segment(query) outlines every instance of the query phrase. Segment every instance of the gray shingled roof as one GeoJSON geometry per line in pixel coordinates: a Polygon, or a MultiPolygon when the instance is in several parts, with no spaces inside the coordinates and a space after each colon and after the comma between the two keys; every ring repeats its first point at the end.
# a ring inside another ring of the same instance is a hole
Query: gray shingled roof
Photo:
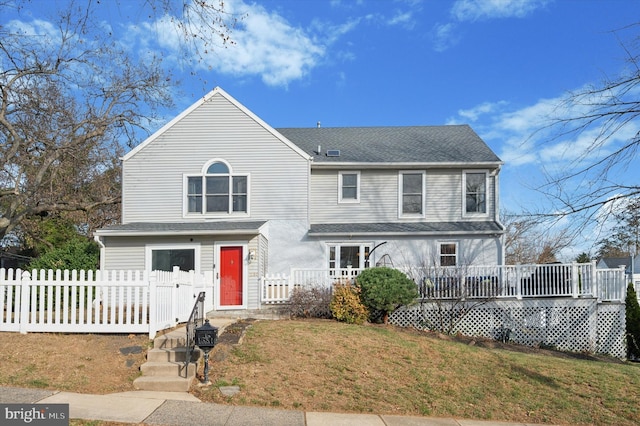
{"type": "Polygon", "coordinates": [[[444,125],[440,126],[378,127],[314,128],[280,128],[276,130],[307,153],[314,158],[314,162],[323,162],[414,163],[500,163],[502,162],[480,137],[467,125],[444,125]],[[326,155],[327,150],[340,150],[340,157],[330,157],[326,155]],[[318,154],[317,149],[320,144],[322,153],[318,154]]]}
{"type": "Polygon", "coordinates": [[[309,235],[341,235],[345,236],[358,234],[362,235],[375,234],[388,234],[397,235],[401,234],[412,235],[424,235],[431,234],[435,235],[458,234],[481,233],[494,233],[499,234],[503,232],[501,225],[492,221],[485,222],[422,222],[400,223],[357,223],[325,224],[312,224],[310,228],[309,235]]]}
{"type": "Polygon", "coordinates": [[[160,235],[169,234],[212,234],[219,233],[250,234],[257,233],[260,227],[264,225],[267,221],[221,221],[219,222],[198,222],[176,223],[133,223],[114,225],[95,231],[99,235],[116,235],[120,234],[135,235],[143,235],[156,234],[160,235]]]}

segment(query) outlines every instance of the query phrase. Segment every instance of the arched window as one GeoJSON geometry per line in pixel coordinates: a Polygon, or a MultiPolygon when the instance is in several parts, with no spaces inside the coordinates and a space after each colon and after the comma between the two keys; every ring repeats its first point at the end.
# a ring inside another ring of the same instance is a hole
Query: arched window
{"type": "Polygon", "coordinates": [[[204,165],[202,175],[192,176],[187,176],[186,204],[187,203],[187,214],[223,214],[248,213],[248,176],[234,174],[229,164],[222,160],[214,160],[204,165]]]}

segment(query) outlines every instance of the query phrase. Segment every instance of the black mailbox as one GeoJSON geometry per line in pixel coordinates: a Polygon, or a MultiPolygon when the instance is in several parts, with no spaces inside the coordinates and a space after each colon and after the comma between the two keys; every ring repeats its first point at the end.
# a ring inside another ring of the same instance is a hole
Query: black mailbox
{"type": "Polygon", "coordinates": [[[206,319],[203,325],[195,329],[195,344],[202,350],[206,352],[210,351],[217,343],[218,333],[218,328],[211,326],[208,319],[206,319]]]}
{"type": "Polygon", "coordinates": [[[211,326],[208,319],[205,319],[205,323],[201,326],[195,329],[195,343],[204,353],[204,377],[203,384],[206,385],[210,384],[209,377],[209,351],[216,345],[218,336],[218,328],[211,326]]]}

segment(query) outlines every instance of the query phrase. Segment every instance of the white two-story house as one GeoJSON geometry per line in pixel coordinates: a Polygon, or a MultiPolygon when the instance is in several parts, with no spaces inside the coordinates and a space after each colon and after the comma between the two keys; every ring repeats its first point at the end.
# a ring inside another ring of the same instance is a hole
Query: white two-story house
{"type": "Polygon", "coordinates": [[[123,157],[121,224],[98,230],[94,238],[101,244],[101,269],[152,270],[171,270],[173,266],[198,272],[213,271],[215,309],[252,309],[260,306],[259,279],[267,274],[288,274],[291,268],[317,269],[364,268],[380,264],[398,267],[431,265],[435,266],[494,265],[503,263],[503,227],[499,221],[499,173],[502,162],[468,125],[399,127],[299,128],[274,129],[220,88],[216,88],[123,157]]]}

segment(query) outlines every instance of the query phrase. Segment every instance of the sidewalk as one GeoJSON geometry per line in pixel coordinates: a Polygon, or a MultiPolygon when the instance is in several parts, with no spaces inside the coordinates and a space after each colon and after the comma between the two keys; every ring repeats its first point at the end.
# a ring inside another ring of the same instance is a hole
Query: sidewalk
{"type": "Polygon", "coordinates": [[[311,412],[240,406],[232,406],[201,402],[191,394],[184,392],[162,392],[134,391],[104,395],[92,395],[45,390],[5,387],[0,386],[0,403],[39,404],[69,404],[69,416],[74,419],[97,420],[126,423],[153,425],[176,426],[199,424],[210,426],[348,426],[352,425],[363,426],[487,426],[494,425],[511,426],[528,424],[441,418],[387,415],[311,412]]]}

